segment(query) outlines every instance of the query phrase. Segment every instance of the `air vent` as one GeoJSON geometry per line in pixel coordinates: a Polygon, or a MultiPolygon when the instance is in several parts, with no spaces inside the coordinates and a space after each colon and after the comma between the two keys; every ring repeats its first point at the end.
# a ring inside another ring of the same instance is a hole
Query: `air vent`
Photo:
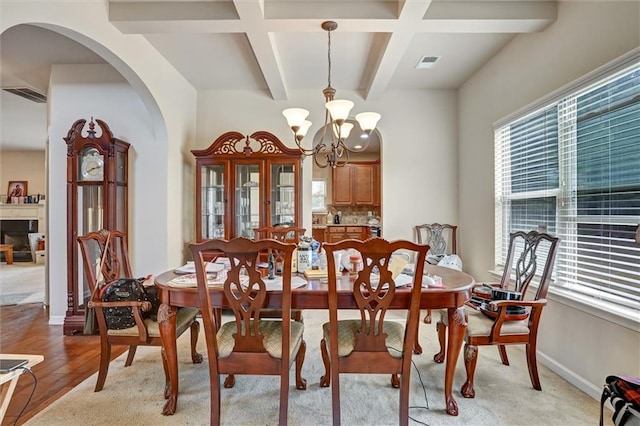
{"type": "Polygon", "coordinates": [[[9,92],[27,99],[37,103],[46,103],[47,99],[45,95],[38,92],[33,89],[26,87],[15,87],[11,88],[3,88],[2,90],[9,92]]]}
{"type": "Polygon", "coordinates": [[[439,57],[433,56],[425,56],[420,59],[420,60],[415,67],[415,69],[427,69],[433,67],[436,62],[437,60],[438,62],[439,57]]]}

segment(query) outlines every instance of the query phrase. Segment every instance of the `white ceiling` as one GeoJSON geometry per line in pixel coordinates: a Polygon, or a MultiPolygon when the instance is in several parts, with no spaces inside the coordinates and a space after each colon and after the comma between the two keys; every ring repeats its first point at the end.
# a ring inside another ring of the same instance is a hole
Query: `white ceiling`
{"type": "MultiPolygon", "coordinates": [[[[324,20],[335,20],[339,26],[332,34],[332,87],[359,91],[365,99],[378,99],[389,89],[457,89],[516,35],[543,30],[556,19],[556,2],[537,0],[466,0],[350,0],[109,0],[109,20],[123,34],[142,34],[197,90],[266,90],[276,100],[287,99],[292,91],[304,89],[323,89],[327,84],[327,34],[320,26],[324,20]],[[434,68],[418,70],[414,67],[423,56],[439,56],[434,68]]],[[[8,30],[0,36],[1,86],[28,86],[47,93],[50,64],[101,63],[102,59],[86,48],[65,37],[34,26],[19,26],[8,30]]],[[[43,149],[46,123],[46,106],[26,101],[14,95],[1,92],[2,149],[43,149]]]]}

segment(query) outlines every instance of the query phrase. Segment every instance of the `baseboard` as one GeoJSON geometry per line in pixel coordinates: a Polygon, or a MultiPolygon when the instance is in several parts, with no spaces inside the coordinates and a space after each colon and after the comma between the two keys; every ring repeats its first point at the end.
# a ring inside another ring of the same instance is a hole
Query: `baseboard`
{"type": "Polygon", "coordinates": [[[580,390],[590,396],[597,401],[599,401],[602,394],[602,383],[594,384],[574,372],[545,354],[539,351],[538,352],[538,361],[545,366],[580,390]]]}
{"type": "Polygon", "coordinates": [[[63,325],[64,323],[65,315],[59,316],[50,315],[49,320],[49,324],[52,325],[63,325]]]}

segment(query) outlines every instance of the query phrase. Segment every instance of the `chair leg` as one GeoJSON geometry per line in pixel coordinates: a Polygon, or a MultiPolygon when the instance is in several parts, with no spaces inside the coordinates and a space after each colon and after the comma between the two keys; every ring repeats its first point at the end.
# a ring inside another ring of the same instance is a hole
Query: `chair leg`
{"type": "Polygon", "coordinates": [[[107,342],[103,341],[101,344],[101,350],[99,370],[97,382],[95,387],[94,392],[98,392],[102,390],[105,382],[108,371],[110,361],[111,345],[107,342]]]}
{"type": "Polygon", "coordinates": [[[135,345],[130,345],[126,361],[125,362],[125,367],[129,367],[132,363],[136,352],[137,346],[135,345]]]}
{"type": "Polygon", "coordinates": [[[444,362],[445,357],[446,353],[446,338],[447,326],[441,321],[437,321],[436,328],[440,347],[440,351],[434,355],[434,360],[436,363],[440,363],[444,362]]]}
{"type": "Polygon", "coordinates": [[[202,363],[203,359],[203,356],[197,352],[196,348],[200,329],[200,325],[198,321],[194,320],[190,327],[191,349],[191,353],[192,363],[197,364],[202,363]]]}
{"type": "Polygon", "coordinates": [[[399,412],[399,426],[408,426],[409,422],[409,410],[410,378],[410,374],[402,374],[402,383],[400,391],[399,412]]]}
{"type": "Polygon", "coordinates": [[[423,320],[425,324],[431,324],[432,320],[432,314],[431,309],[428,309],[426,314],[423,320]]]}
{"type": "Polygon", "coordinates": [[[507,366],[510,365],[509,362],[506,350],[506,345],[498,345],[498,349],[502,363],[507,366]]]}
{"type": "Polygon", "coordinates": [[[324,364],[325,370],[325,374],[321,377],[319,387],[328,387],[330,384],[330,363],[329,356],[325,339],[322,339],[320,344],[322,359],[324,364]]]}
{"type": "Polygon", "coordinates": [[[541,391],[541,384],[539,378],[537,366],[536,350],[536,346],[535,342],[526,345],[526,349],[528,368],[531,381],[533,386],[535,390],[541,391]]]}
{"type": "Polygon", "coordinates": [[[462,395],[466,398],[474,398],[475,396],[474,384],[473,382],[476,366],[477,360],[478,350],[477,346],[465,344],[464,351],[464,360],[467,377],[466,381],[462,387],[461,390],[462,395]]]}
{"type": "Polygon", "coordinates": [[[306,381],[302,376],[301,372],[305,357],[306,351],[306,342],[302,339],[301,345],[296,356],[295,365],[296,363],[296,389],[301,390],[306,390],[307,386],[306,381]]]}
{"type": "Polygon", "coordinates": [[[229,374],[224,381],[224,382],[223,386],[226,388],[233,388],[235,384],[235,375],[233,374],[229,374]]]}
{"type": "MultiPolygon", "coordinates": [[[[215,374],[213,368],[215,367],[209,366],[210,382],[210,395],[211,399],[210,404],[210,425],[215,425],[219,426],[221,422],[221,394],[220,389],[219,376],[215,374]]],[[[211,356],[211,350],[207,353],[211,356]]],[[[215,360],[212,362],[216,362],[215,360]]]]}
{"type": "Polygon", "coordinates": [[[400,380],[398,374],[392,374],[391,377],[391,384],[392,388],[400,388],[400,380]]]}
{"type": "Polygon", "coordinates": [[[416,335],[415,339],[413,352],[418,355],[421,354],[422,354],[423,350],[419,342],[419,331],[416,335]]]}

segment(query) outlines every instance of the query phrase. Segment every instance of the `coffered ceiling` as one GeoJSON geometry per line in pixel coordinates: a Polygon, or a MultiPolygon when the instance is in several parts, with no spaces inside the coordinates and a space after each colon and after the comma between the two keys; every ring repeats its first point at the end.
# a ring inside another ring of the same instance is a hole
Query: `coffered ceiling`
{"type": "MultiPolygon", "coordinates": [[[[296,90],[322,90],[327,84],[327,34],[321,27],[322,21],[331,20],[338,22],[338,27],[332,34],[332,87],[355,90],[365,99],[378,100],[389,89],[457,89],[517,34],[541,31],[556,19],[556,2],[535,0],[432,0],[172,0],[109,0],[109,21],[123,34],[143,35],[197,90],[264,90],[275,100],[285,100],[296,90]],[[415,69],[424,56],[437,57],[434,66],[428,69],[415,69]]],[[[75,42],[37,27],[23,26],[10,29],[1,35],[2,85],[25,85],[46,93],[48,86],[48,70],[51,63],[96,63],[103,60],[75,42]]],[[[17,102],[16,96],[2,92],[3,126],[6,108],[17,102]]],[[[7,149],[9,143],[3,130],[2,148],[7,149]]]]}

